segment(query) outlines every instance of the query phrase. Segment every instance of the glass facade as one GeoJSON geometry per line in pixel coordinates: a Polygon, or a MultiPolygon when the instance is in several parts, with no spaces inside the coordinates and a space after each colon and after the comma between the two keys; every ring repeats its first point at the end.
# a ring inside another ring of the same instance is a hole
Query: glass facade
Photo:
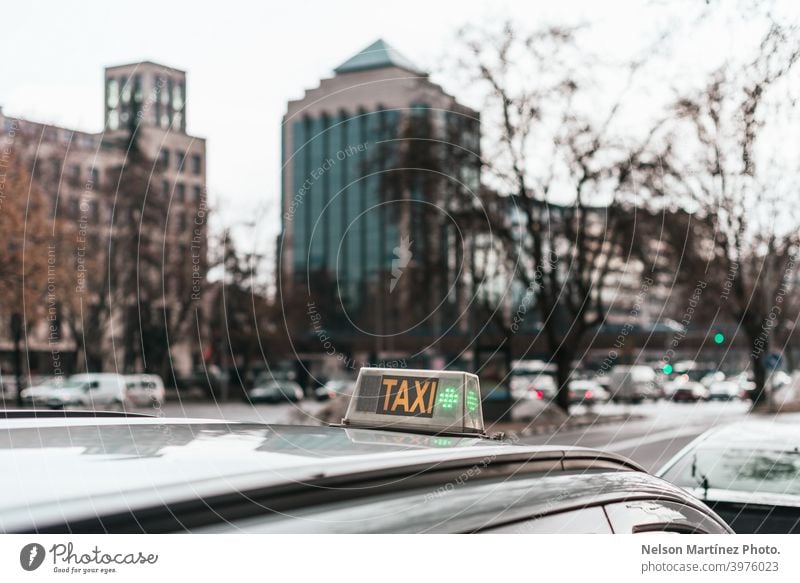
{"type": "MultiPolygon", "coordinates": [[[[347,314],[350,322],[366,330],[388,333],[387,314],[395,313],[398,321],[407,316],[412,320],[422,321],[427,313],[442,311],[441,303],[455,303],[457,298],[451,275],[457,272],[461,264],[461,243],[454,225],[440,206],[443,191],[451,187],[442,174],[470,183],[470,172],[477,178],[479,170],[477,157],[472,163],[473,169],[441,169],[439,173],[413,171],[406,168],[413,161],[416,142],[405,139],[409,116],[418,116],[429,122],[429,127],[443,128],[448,121],[445,116],[419,103],[418,110],[376,108],[373,112],[359,109],[298,118],[291,121],[285,131],[291,136],[289,149],[284,145],[285,180],[289,181],[283,204],[283,231],[291,248],[291,265],[282,265],[282,272],[289,275],[289,284],[313,283],[309,287],[319,292],[324,289],[347,314]],[[411,294],[404,297],[415,304],[406,310],[390,283],[397,268],[403,239],[411,245],[412,264],[400,266],[408,269],[406,278],[411,294]],[[426,276],[425,270],[438,272],[434,278],[426,276]],[[423,288],[435,284],[435,294],[423,288]]],[[[447,152],[431,149],[437,165],[447,160],[447,152]]],[[[425,325],[438,327],[436,319],[429,319],[425,325]]],[[[476,124],[469,131],[477,132],[476,124]]]]}

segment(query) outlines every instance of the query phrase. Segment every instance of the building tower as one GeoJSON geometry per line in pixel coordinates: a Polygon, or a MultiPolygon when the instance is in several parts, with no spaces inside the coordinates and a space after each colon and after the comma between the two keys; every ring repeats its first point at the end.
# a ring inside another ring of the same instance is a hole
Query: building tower
{"type": "Polygon", "coordinates": [[[308,302],[326,302],[325,324],[340,337],[364,338],[373,352],[400,348],[402,332],[412,327],[421,336],[435,336],[452,323],[449,313],[456,313],[465,297],[456,276],[463,261],[463,245],[453,218],[443,206],[448,191],[459,188],[477,193],[479,178],[479,114],[457,102],[406,57],[380,39],[334,69],[335,74],[287,105],[282,134],[282,230],[279,260],[282,292],[288,300],[309,295],[288,290],[312,290],[308,302]],[[469,155],[454,156],[456,149],[469,155]]]}

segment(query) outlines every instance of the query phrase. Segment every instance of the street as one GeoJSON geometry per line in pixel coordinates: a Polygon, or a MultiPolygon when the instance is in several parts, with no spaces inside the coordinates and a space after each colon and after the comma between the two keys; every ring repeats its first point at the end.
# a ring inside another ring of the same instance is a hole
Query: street
{"type": "Polygon", "coordinates": [[[642,416],[646,418],[622,423],[602,424],[578,430],[564,430],[551,435],[541,435],[523,439],[523,443],[571,445],[597,448],[622,454],[640,464],[648,471],[654,471],[698,435],[712,427],[733,421],[746,415],[750,404],[743,401],[720,402],[677,403],[668,401],[635,405],[608,404],[596,408],[596,412],[603,414],[626,413],[642,416]]]}
{"type": "MultiPolygon", "coordinates": [[[[741,401],[721,402],[677,403],[666,401],[636,405],[605,404],[595,407],[594,412],[603,415],[629,414],[645,418],[624,422],[602,424],[580,429],[569,429],[521,439],[521,443],[534,444],[572,445],[595,448],[616,452],[632,459],[649,471],[654,471],[698,435],[712,427],[744,417],[749,409],[749,403],[741,401]]],[[[168,402],[161,408],[165,416],[225,419],[266,423],[283,423],[302,424],[305,417],[313,423],[313,416],[326,404],[307,399],[300,404],[254,405],[243,403],[182,402],[168,402]]],[[[574,413],[581,414],[581,407],[575,407],[574,413]]]]}

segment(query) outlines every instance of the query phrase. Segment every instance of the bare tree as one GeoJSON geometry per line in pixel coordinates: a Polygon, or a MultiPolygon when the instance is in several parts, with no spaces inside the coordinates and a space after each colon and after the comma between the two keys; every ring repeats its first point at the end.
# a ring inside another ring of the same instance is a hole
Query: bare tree
{"type": "MultiPolygon", "coordinates": [[[[586,332],[604,322],[608,309],[601,293],[619,258],[646,258],[648,246],[637,223],[637,210],[648,193],[657,193],[658,169],[665,144],[656,140],[658,126],[636,138],[625,139],[615,125],[622,107],[621,99],[603,105],[594,79],[589,76],[594,67],[588,55],[579,49],[576,28],[546,27],[525,34],[509,24],[498,32],[467,30],[461,34],[466,53],[461,63],[476,86],[485,88],[486,102],[483,117],[483,130],[490,147],[485,148],[484,167],[499,192],[507,196],[506,208],[491,229],[509,280],[519,281],[532,299],[557,372],[559,390],[556,401],[563,410],[569,409],[568,382],[574,361],[586,332]]],[[[496,308],[491,312],[508,339],[514,332],[511,322],[496,308]]]]}
{"type": "Polygon", "coordinates": [[[10,338],[14,346],[13,366],[17,387],[21,387],[21,378],[28,367],[23,364],[29,334],[44,322],[47,336],[51,342],[58,343],[61,337],[60,320],[61,306],[55,293],[56,284],[62,265],[55,261],[56,248],[66,228],[62,221],[48,221],[48,204],[42,191],[32,179],[15,144],[4,145],[0,166],[0,231],[3,235],[0,244],[0,337],[10,338]]]}
{"type": "Polygon", "coordinates": [[[692,213],[679,215],[670,232],[680,274],[684,280],[703,280],[713,287],[719,300],[718,315],[734,319],[747,338],[756,388],[752,399],[757,403],[765,400],[766,363],[775,333],[792,326],[797,313],[792,297],[797,292],[797,254],[800,249],[800,223],[797,214],[797,162],[783,155],[782,129],[796,122],[788,92],[797,79],[797,62],[800,57],[800,28],[773,22],[758,45],[755,56],[742,66],[729,63],[712,73],[703,90],[676,101],[675,139],[681,147],[673,150],[675,160],[669,166],[678,173],[671,177],[670,193],[676,204],[692,213]]]}

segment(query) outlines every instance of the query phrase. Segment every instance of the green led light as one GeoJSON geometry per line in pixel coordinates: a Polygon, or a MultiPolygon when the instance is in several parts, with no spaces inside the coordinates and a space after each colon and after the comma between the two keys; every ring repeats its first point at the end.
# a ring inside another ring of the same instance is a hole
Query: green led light
{"type": "Polygon", "coordinates": [[[456,387],[448,386],[439,392],[437,400],[440,407],[445,410],[453,410],[457,406],[459,398],[459,393],[456,387]]]}
{"type": "Polygon", "coordinates": [[[720,344],[724,343],[725,339],[725,336],[721,333],[716,333],[714,336],[714,342],[719,345],[720,344]]]}
{"type": "Polygon", "coordinates": [[[448,446],[452,444],[452,439],[450,438],[437,437],[432,440],[433,445],[435,446],[439,446],[443,447],[448,446]]]}
{"type": "Polygon", "coordinates": [[[673,366],[670,364],[665,364],[662,369],[663,373],[668,375],[672,373],[673,371],[673,366]]]}
{"type": "Polygon", "coordinates": [[[477,411],[480,401],[475,391],[467,391],[466,402],[467,408],[469,412],[473,413],[477,411]]]}

